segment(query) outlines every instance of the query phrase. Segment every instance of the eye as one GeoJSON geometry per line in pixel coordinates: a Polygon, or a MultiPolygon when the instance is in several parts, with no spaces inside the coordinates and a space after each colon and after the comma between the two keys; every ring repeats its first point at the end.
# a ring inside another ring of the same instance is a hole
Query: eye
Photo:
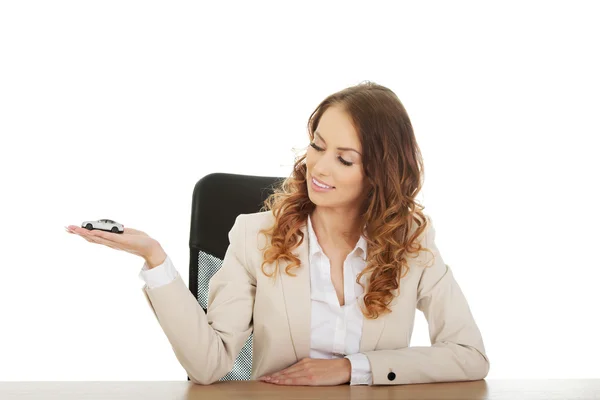
{"type": "MultiPolygon", "coordinates": [[[[345,160],[340,156],[338,156],[338,159],[343,165],[348,166],[352,166],[353,164],[354,163],[345,160]]],[[[316,150],[320,152],[324,151],[324,149],[319,147],[313,142],[311,142],[310,145],[312,147],[316,150]]]]}
{"type": "Polygon", "coordinates": [[[338,156],[339,161],[343,164],[347,166],[350,166],[354,164],[351,162],[349,162],[345,160],[340,156],[338,156]]]}
{"type": "Polygon", "coordinates": [[[323,151],[325,150],[319,147],[313,142],[311,142],[310,145],[311,146],[316,150],[319,151],[323,151]]]}

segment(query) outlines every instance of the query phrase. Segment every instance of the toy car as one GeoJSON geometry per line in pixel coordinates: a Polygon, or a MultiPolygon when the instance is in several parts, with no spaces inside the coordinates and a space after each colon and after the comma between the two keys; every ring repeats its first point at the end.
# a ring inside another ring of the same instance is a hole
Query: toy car
{"type": "Polygon", "coordinates": [[[90,230],[94,229],[99,230],[107,231],[115,233],[124,233],[124,225],[109,219],[101,219],[97,221],[84,221],[80,227],[90,230]]]}

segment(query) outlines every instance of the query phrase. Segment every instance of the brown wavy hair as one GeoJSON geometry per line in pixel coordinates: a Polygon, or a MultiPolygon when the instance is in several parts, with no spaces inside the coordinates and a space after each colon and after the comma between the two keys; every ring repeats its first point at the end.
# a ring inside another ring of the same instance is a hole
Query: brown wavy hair
{"type": "MultiPolygon", "coordinates": [[[[375,319],[381,314],[392,312],[388,306],[399,289],[400,279],[408,273],[409,267],[405,257],[410,253],[417,253],[422,250],[431,251],[420,245],[418,238],[426,229],[429,221],[422,212],[424,208],[415,199],[422,187],[424,172],[422,157],[406,110],[393,91],[376,83],[365,81],[330,95],[321,102],[309,118],[307,127],[310,141],[314,140],[314,133],[325,110],[331,106],[338,106],[349,115],[358,134],[363,149],[362,164],[368,184],[365,200],[361,205],[362,233],[367,242],[367,265],[356,278],[356,282],[366,289],[359,279],[365,274],[371,273],[364,299],[366,310],[361,307],[364,317],[375,319]],[[413,224],[417,224],[413,234],[409,237],[413,224]]],[[[309,198],[306,177],[306,152],[295,159],[292,173],[279,184],[265,201],[261,211],[271,210],[275,218],[274,226],[259,232],[272,237],[263,250],[264,260],[260,268],[265,275],[271,277],[276,275],[280,261],[289,263],[284,272],[295,277],[291,270],[300,266],[300,259],[291,252],[303,242],[305,236],[300,229],[316,206],[309,198]],[[277,261],[273,273],[265,272],[264,265],[277,261]]]]}

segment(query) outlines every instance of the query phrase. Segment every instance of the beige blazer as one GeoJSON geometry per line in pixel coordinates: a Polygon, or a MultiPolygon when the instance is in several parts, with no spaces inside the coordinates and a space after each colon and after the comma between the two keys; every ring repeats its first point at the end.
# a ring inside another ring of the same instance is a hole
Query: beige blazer
{"type": "MultiPolygon", "coordinates": [[[[209,384],[219,380],[232,369],[233,363],[250,334],[254,331],[253,348],[252,380],[285,368],[310,355],[311,306],[307,226],[302,227],[306,238],[295,253],[302,260],[294,278],[284,273],[285,265],[280,263],[280,274],[275,282],[261,272],[262,253],[260,249],[266,244],[265,234],[258,234],[259,229],[271,227],[275,216],[269,211],[239,215],[229,233],[230,243],[221,267],[211,278],[206,314],[179,275],[172,283],[150,289],[145,285],[142,289],[178,360],[194,384],[209,384]]],[[[490,369],[481,335],[466,300],[449,267],[444,263],[434,242],[435,231],[430,217],[426,215],[430,224],[418,240],[435,254],[434,259],[428,251],[407,259],[411,270],[400,282],[400,292],[389,305],[393,311],[374,320],[365,317],[359,351],[366,355],[371,365],[373,384],[378,385],[474,380],[484,379],[490,369]],[[416,309],[422,311],[428,322],[431,347],[409,347],[416,309]]]]}

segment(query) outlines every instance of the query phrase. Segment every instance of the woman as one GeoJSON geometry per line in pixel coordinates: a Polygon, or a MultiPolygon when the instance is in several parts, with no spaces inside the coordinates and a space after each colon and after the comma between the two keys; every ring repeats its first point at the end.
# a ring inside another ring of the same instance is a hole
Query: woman
{"type": "Polygon", "coordinates": [[[181,363],[193,383],[212,384],[230,371],[237,354],[253,331],[253,361],[251,379],[282,385],[396,384],[475,380],[486,377],[490,367],[481,336],[464,296],[448,265],[444,262],[434,242],[435,232],[431,219],[414,200],[421,189],[423,163],[409,118],[397,95],[385,87],[369,82],[344,89],[326,98],[309,117],[308,132],[311,141],[306,153],[296,160],[292,174],[266,202],[263,212],[239,215],[229,233],[229,246],[220,269],[211,279],[206,315],[183,281],[159,243],[141,231],[129,228],[122,234],[69,227],[87,240],[138,255],[146,260],[141,275],[147,283],[142,290],[181,363]],[[416,308],[423,312],[428,322],[432,347],[409,347],[416,308]]]}

